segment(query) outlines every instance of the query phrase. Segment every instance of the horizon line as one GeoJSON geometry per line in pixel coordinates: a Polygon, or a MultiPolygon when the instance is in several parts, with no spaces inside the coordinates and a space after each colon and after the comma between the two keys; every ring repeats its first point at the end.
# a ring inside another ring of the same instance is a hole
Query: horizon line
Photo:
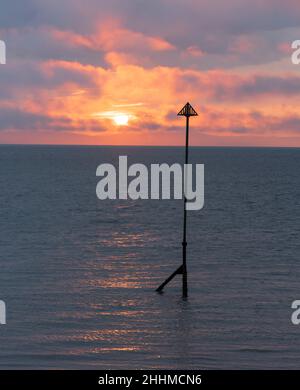
{"type": "MultiPolygon", "coordinates": [[[[34,144],[26,143],[0,143],[0,147],[3,146],[31,146],[66,147],[131,147],[142,148],[140,147],[147,148],[184,148],[184,146],[178,145],[121,145],[105,144],[101,145],[97,144],[49,144],[43,143],[39,144],[39,143],[34,144]]],[[[286,146],[250,145],[190,145],[190,148],[234,148],[239,149],[237,148],[243,149],[250,148],[255,149],[253,148],[262,149],[300,149],[300,146],[286,146]]]]}

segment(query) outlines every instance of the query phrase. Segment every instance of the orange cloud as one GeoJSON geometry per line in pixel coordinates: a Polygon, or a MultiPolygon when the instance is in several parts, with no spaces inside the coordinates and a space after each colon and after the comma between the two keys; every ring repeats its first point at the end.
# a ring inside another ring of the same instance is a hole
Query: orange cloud
{"type": "Polygon", "coordinates": [[[53,38],[58,41],[63,41],[67,46],[74,47],[86,47],[95,51],[101,50],[105,52],[139,50],[148,51],[146,50],[162,52],[163,51],[171,51],[177,49],[166,40],[158,36],[148,36],[144,34],[127,29],[121,26],[117,20],[110,20],[101,24],[93,34],[85,35],[81,35],[72,31],[67,31],[55,29],[46,29],[53,38]]]}
{"type": "MultiPolygon", "coordinates": [[[[298,109],[300,101],[300,79],[296,71],[287,73],[279,72],[270,74],[265,72],[234,70],[207,70],[191,69],[178,66],[143,66],[140,62],[140,55],[137,51],[172,52],[177,49],[161,37],[150,36],[124,28],[117,22],[111,21],[103,24],[93,34],[83,35],[68,31],[53,29],[47,30],[54,39],[60,41],[73,48],[83,47],[104,54],[105,63],[101,65],[84,64],[79,61],[55,60],[45,60],[26,64],[33,69],[31,85],[28,80],[28,68],[16,76],[21,80],[16,88],[7,86],[11,96],[4,96],[0,101],[2,112],[0,124],[0,142],[4,142],[12,129],[22,139],[24,130],[28,134],[39,133],[39,139],[53,131],[53,140],[66,139],[69,144],[73,138],[85,143],[134,144],[182,144],[184,129],[176,114],[186,101],[191,100],[201,115],[193,121],[194,127],[192,140],[194,144],[212,143],[220,144],[231,139],[235,142],[246,142],[260,143],[262,139],[274,143],[276,139],[293,139],[293,145],[300,144],[298,109]],[[118,121],[113,119],[119,115],[127,118],[125,126],[118,126],[118,121]],[[293,100],[288,109],[284,104],[286,97],[293,95],[293,100]],[[113,115],[98,115],[98,113],[113,113],[113,115]]],[[[241,38],[233,43],[235,53],[251,49],[254,42],[241,38]]],[[[198,46],[190,46],[183,54],[201,58],[204,54],[198,46]]],[[[32,143],[38,138],[32,137],[32,143]]]]}

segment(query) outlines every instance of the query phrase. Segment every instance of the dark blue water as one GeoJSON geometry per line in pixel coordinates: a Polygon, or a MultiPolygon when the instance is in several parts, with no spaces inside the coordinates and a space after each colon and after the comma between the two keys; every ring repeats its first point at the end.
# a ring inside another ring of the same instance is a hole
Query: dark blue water
{"type": "Polygon", "coordinates": [[[96,167],[105,162],[117,164],[118,155],[128,155],[129,163],[171,163],[183,161],[183,148],[80,147],[0,146],[0,298],[7,304],[7,325],[0,326],[0,368],[59,368],[90,369],[155,368],[243,369],[262,368],[300,368],[300,327],[291,324],[291,302],[300,298],[300,149],[243,149],[193,148],[191,152],[192,163],[205,163],[205,209],[189,213],[188,255],[190,299],[183,301],[180,296],[180,278],[175,279],[163,296],[153,291],[181,263],[182,201],[99,201],[96,196],[96,167]]]}

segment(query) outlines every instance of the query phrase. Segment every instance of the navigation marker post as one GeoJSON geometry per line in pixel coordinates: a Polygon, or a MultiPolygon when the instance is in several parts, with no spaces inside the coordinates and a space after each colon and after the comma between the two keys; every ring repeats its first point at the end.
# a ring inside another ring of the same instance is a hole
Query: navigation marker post
{"type": "Polygon", "coordinates": [[[187,211],[186,207],[187,203],[186,193],[187,183],[187,166],[189,162],[189,118],[193,116],[198,116],[197,112],[196,112],[189,102],[183,108],[178,114],[178,116],[186,116],[186,136],[185,159],[185,164],[184,185],[185,189],[184,194],[184,212],[183,235],[183,240],[182,244],[183,254],[183,262],[181,266],[168,278],[158,287],[157,292],[162,292],[165,286],[177,275],[182,275],[182,295],[185,299],[188,295],[187,272],[187,259],[186,255],[187,247],[187,211]]]}

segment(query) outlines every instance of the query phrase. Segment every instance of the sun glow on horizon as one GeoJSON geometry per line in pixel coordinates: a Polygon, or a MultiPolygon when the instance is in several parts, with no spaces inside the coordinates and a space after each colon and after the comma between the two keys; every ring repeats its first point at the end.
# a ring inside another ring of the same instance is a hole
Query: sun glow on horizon
{"type": "Polygon", "coordinates": [[[94,117],[98,117],[112,120],[115,125],[120,126],[128,126],[130,119],[135,118],[135,116],[134,115],[123,112],[113,111],[107,111],[105,112],[97,113],[93,114],[94,117]]]}
{"type": "Polygon", "coordinates": [[[124,114],[119,114],[121,115],[117,115],[113,118],[113,122],[114,121],[116,125],[121,126],[127,126],[130,118],[129,117],[128,115],[124,114]]]}

